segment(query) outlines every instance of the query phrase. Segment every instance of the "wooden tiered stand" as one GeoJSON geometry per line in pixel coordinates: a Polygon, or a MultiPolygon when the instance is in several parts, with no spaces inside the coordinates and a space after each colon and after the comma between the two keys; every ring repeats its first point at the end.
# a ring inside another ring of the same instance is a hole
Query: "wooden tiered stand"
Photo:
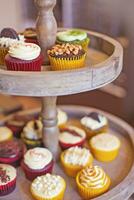
{"type": "MultiPolygon", "coordinates": [[[[51,71],[50,65],[43,66],[41,72],[13,72],[0,69],[0,92],[5,94],[25,96],[31,96],[42,97],[42,115],[44,131],[43,132],[43,141],[45,146],[51,150],[56,160],[58,160],[59,156],[58,134],[59,132],[57,125],[57,115],[56,104],[57,96],[72,94],[93,90],[103,86],[113,81],[120,73],[122,68],[123,50],[120,44],[113,39],[105,35],[90,31],[86,31],[91,40],[90,46],[88,50],[86,65],[84,68],[76,70],[58,71],[51,71]]],[[[117,132],[122,137],[123,145],[122,154],[120,159],[112,165],[105,165],[106,171],[111,171],[111,176],[113,176],[113,183],[109,192],[95,199],[98,200],[119,200],[117,199],[126,200],[133,193],[132,189],[134,185],[132,180],[134,177],[133,156],[134,146],[134,140],[132,136],[133,129],[128,125],[115,117],[107,114],[112,126],[111,131],[117,132]],[[124,165],[127,161],[127,156],[130,157],[125,169],[124,165]],[[127,150],[124,151],[125,146],[128,146],[127,150]],[[116,172],[121,168],[122,172],[116,172]]],[[[47,55],[46,53],[47,49],[55,43],[57,29],[57,25],[53,13],[53,9],[56,3],[56,0],[35,0],[35,3],[38,9],[37,30],[38,39],[44,56],[44,62],[48,63],[47,55]]],[[[21,200],[23,199],[28,200],[32,199],[28,190],[29,186],[29,182],[25,180],[22,172],[20,169],[19,175],[19,179],[16,191],[7,197],[3,197],[2,200],[21,200]]],[[[71,199],[79,200],[81,199],[78,194],[75,187],[74,180],[70,179],[64,174],[57,161],[55,168],[55,172],[61,174],[66,179],[67,185],[67,192],[65,196],[65,200],[73,200],[71,199]]],[[[77,107],[63,107],[68,114],[77,118],[83,114],[91,110],[88,108],[77,107]],[[74,109],[74,114],[72,113],[74,109]]]]}

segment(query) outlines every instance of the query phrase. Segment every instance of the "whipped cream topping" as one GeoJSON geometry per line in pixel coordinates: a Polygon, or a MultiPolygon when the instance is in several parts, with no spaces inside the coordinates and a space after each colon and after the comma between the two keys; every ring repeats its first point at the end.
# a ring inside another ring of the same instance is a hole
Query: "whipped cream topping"
{"type": "Polygon", "coordinates": [[[23,43],[25,39],[24,40],[24,36],[20,35],[19,34],[19,39],[21,40],[4,37],[1,37],[0,40],[0,47],[2,47],[9,48],[10,46],[23,43]]]}
{"type": "Polygon", "coordinates": [[[106,151],[110,151],[116,149],[120,147],[120,143],[119,139],[115,136],[107,133],[103,133],[101,134],[100,134],[96,136],[93,137],[90,142],[92,146],[100,150],[106,151]]]}
{"type": "Polygon", "coordinates": [[[46,175],[41,176],[36,178],[32,183],[31,188],[34,192],[35,193],[39,196],[43,198],[49,199],[54,197],[60,193],[62,191],[63,187],[63,182],[64,182],[63,178],[57,175],[46,174],[46,175]]]}
{"type": "Polygon", "coordinates": [[[65,151],[64,156],[64,162],[68,164],[74,165],[85,166],[87,164],[89,160],[92,156],[89,150],[85,148],[78,147],[76,146],[77,147],[72,147],[65,151]]]}
{"type": "Polygon", "coordinates": [[[98,113],[93,112],[91,113],[87,116],[83,117],[81,120],[81,124],[86,127],[92,130],[96,130],[101,128],[106,125],[107,125],[108,121],[107,121],[106,117],[98,113]]]}
{"type": "Polygon", "coordinates": [[[2,186],[7,184],[15,179],[17,174],[16,173],[16,169],[10,165],[4,164],[0,164],[0,185],[2,186]]]}
{"type": "Polygon", "coordinates": [[[9,128],[5,127],[0,127],[0,142],[4,141],[11,136],[12,136],[12,132],[9,128]]]}
{"type": "Polygon", "coordinates": [[[8,52],[11,57],[17,58],[23,60],[31,60],[35,59],[39,56],[41,52],[41,48],[37,45],[32,43],[19,43],[21,44],[16,44],[9,47],[9,51],[8,52]]]}
{"type": "Polygon", "coordinates": [[[28,150],[24,156],[24,162],[29,168],[37,170],[38,169],[42,169],[52,161],[52,153],[48,150],[45,148],[38,147],[28,150]]]}
{"type": "Polygon", "coordinates": [[[34,121],[29,121],[23,129],[24,138],[25,137],[29,139],[32,139],[37,140],[42,138],[42,133],[43,125],[41,121],[39,120],[32,120],[34,121]]]}
{"type": "Polygon", "coordinates": [[[67,114],[63,111],[59,109],[58,110],[58,124],[59,126],[67,122],[68,118],[67,114]]]}
{"type": "Polygon", "coordinates": [[[61,142],[69,144],[74,144],[79,142],[86,138],[86,134],[85,131],[75,126],[70,126],[63,128],[63,130],[61,130],[61,132],[59,136],[60,143],[61,142]]]}
{"type": "Polygon", "coordinates": [[[97,166],[93,166],[91,167],[87,167],[81,171],[79,178],[79,180],[81,184],[82,185],[87,188],[101,188],[105,186],[107,184],[108,178],[107,176],[103,170],[103,169],[97,166]]]}

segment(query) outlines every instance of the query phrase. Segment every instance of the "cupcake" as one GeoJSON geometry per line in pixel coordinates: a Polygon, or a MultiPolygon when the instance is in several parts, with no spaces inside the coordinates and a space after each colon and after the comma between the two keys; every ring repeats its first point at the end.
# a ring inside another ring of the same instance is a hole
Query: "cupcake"
{"type": "Polygon", "coordinates": [[[61,153],[61,163],[65,172],[68,176],[75,177],[79,171],[87,166],[93,165],[92,164],[93,158],[89,150],[85,148],[78,147],[76,146],[77,147],[72,147],[68,149],[61,153]]]}
{"type": "Polygon", "coordinates": [[[16,44],[11,46],[9,49],[8,53],[5,58],[5,62],[7,67],[7,70],[20,71],[41,71],[41,67],[43,60],[43,58],[41,54],[41,49],[38,45],[31,43],[23,43],[19,44],[16,44]]]}
{"type": "Polygon", "coordinates": [[[33,197],[37,200],[63,200],[64,194],[66,188],[66,184],[63,178],[57,175],[45,174],[47,175],[40,176],[38,177],[32,182],[31,187],[31,192],[33,197]]]}
{"type": "Polygon", "coordinates": [[[21,36],[16,33],[16,31],[11,28],[5,28],[1,31],[0,36],[0,65],[5,65],[5,56],[7,55],[9,48],[11,45],[20,43],[24,42],[24,37],[21,36]]]}
{"type": "Polygon", "coordinates": [[[52,66],[52,70],[67,70],[76,69],[84,67],[85,63],[86,54],[84,50],[80,45],[78,45],[66,43],[67,44],[56,45],[52,47],[52,48],[47,51],[51,66],[52,66]]]}
{"type": "Polygon", "coordinates": [[[35,28],[29,27],[31,28],[27,28],[21,33],[25,38],[25,42],[29,43],[33,43],[38,45],[37,35],[36,30],[35,28]]]}
{"type": "Polygon", "coordinates": [[[43,125],[41,121],[39,120],[32,120],[28,122],[23,129],[23,132],[21,133],[21,137],[23,141],[27,146],[29,148],[39,147],[42,146],[42,133],[43,125]]]}
{"type": "Polygon", "coordinates": [[[92,137],[90,141],[89,142],[91,150],[95,158],[100,161],[107,162],[114,160],[117,156],[120,148],[120,140],[115,136],[111,134],[104,134],[106,133],[102,134],[92,137]]]}
{"type": "Polygon", "coordinates": [[[1,128],[0,126],[0,143],[6,141],[11,140],[13,137],[13,131],[12,133],[11,129],[7,128],[6,126],[2,126],[1,128]]]}
{"type": "Polygon", "coordinates": [[[45,148],[37,147],[29,150],[25,153],[24,158],[21,164],[21,166],[24,172],[27,179],[31,181],[37,177],[43,175],[47,173],[51,173],[53,168],[54,161],[53,160],[52,153],[48,150],[45,148]]]}
{"type": "Polygon", "coordinates": [[[107,118],[103,115],[99,113],[95,112],[92,112],[90,113],[86,116],[81,119],[80,121],[83,128],[86,132],[87,134],[87,138],[92,138],[90,137],[94,136],[99,133],[106,132],[108,129],[108,122],[107,118]]]}
{"type": "Polygon", "coordinates": [[[91,167],[87,167],[78,173],[76,178],[76,182],[80,196],[84,199],[86,200],[97,197],[98,196],[104,193],[109,189],[111,181],[107,174],[103,171],[103,169],[98,166],[93,166],[91,167]]]}
{"type": "Polygon", "coordinates": [[[20,162],[23,157],[24,153],[26,150],[25,146],[21,141],[17,140],[10,140],[12,141],[8,141],[0,143],[0,163],[9,164],[10,164],[16,167],[20,165],[20,162]]]}
{"type": "Polygon", "coordinates": [[[10,193],[15,189],[16,185],[16,179],[17,175],[16,170],[15,168],[9,165],[5,164],[0,164],[0,196],[8,195],[10,193]]]}
{"type": "Polygon", "coordinates": [[[60,130],[59,139],[59,143],[62,149],[66,149],[74,146],[82,146],[84,143],[86,138],[86,134],[85,131],[75,126],[66,126],[60,130]]]}
{"type": "Polygon", "coordinates": [[[30,117],[26,116],[22,116],[16,115],[15,116],[6,122],[6,126],[12,130],[13,134],[16,138],[20,138],[20,135],[23,130],[24,127],[27,122],[29,121],[30,117]]]}
{"type": "Polygon", "coordinates": [[[57,115],[58,119],[58,127],[60,128],[64,127],[64,126],[66,123],[68,119],[68,117],[66,113],[67,112],[65,112],[60,109],[58,109],[58,117],[57,115]]]}
{"type": "Polygon", "coordinates": [[[82,30],[76,29],[70,29],[65,31],[59,32],[57,33],[56,42],[57,43],[59,44],[68,43],[81,45],[84,50],[86,51],[88,47],[90,40],[88,37],[86,32],[82,30]]]}

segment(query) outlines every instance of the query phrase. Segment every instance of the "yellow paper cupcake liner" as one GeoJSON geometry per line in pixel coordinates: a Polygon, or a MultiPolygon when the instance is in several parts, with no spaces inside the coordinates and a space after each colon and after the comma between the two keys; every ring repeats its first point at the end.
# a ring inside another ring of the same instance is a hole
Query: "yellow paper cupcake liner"
{"type": "Polygon", "coordinates": [[[32,188],[32,186],[30,190],[33,197],[37,200],[63,200],[66,187],[66,183],[65,183],[64,179],[62,179],[62,183],[63,187],[59,194],[54,197],[50,198],[48,198],[42,197],[37,194],[36,193],[32,188]]]}
{"type": "Polygon", "coordinates": [[[96,148],[92,145],[90,141],[89,142],[90,149],[93,155],[98,161],[105,162],[109,162],[115,160],[115,159],[118,155],[120,146],[119,144],[119,147],[113,150],[109,151],[103,151],[96,148]]]}
{"type": "Polygon", "coordinates": [[[76,177],[77,173],[83,169],[84,168],[88,166],[91,166],[93,161],[93,157],[91,155],[88,162],[85,166],[72,165],[64,162],[64,157],[65,151],[61,153],[61,163],[66,174],[71,177],[76,177]]]}
{"type": "Polygon", "coordinates": [[[92,130],[82,125],[82,128],[85,130],[87,138],[88,139],[93,138],[91,137],[98,135],[96,134],[107,133],[108,129],[108,125],[103,126],[101,129],[96,130],[92,131],[92,130]]]}
{"type": "Polygon", "coordinates": [[[51,63],[52,69],[52,70],[56,71],[57,70],[67,70],[76,69],[84,67],[85,63],[86,54],[82,54],[84,55],[74,58],[59,58],[53,57],[49,55],[50,65],[51,63]]]}
{"type": "Polygon", "coordinates": [[[21,138],[25,144],[31,146],[35,147],[41,145],[41,141],[37,140],[38,141],[26,139],[23,134],[22,132],[21,137],[21,138]]]}
{"type": "Polygon", "coordinates": [[[56,40],[57,45],[58,44],[69,43],[74,44],[81,45],[84,50],[87,51],[90,41],[90,40],[87,36],[87,38],[81,41],[75,40],[77,41],[66,42],[58,40],[56,40]]]}
{"type": "Polygon", "coordinates": [[[8,48],[2,47],[4,48],[0,47],[0,65],[5,65],[5,56],[6,56],[8,52],[8,48]]]}
{"type": "Polygon", "coordinates": [[[110,178],[107,176],[107,181],[105,185],[103,186],[101,187],[103,188],[87,188],[82,185],[81,184],[79,180],[79,177],[81,172],[80,171],[77,175],[76,179],[76,183],[77,185],[78,191],[80,195],[84,200],[88,200],[92,198],[94,198],[104,193],[109,189],[111,182],[110,178]]]}

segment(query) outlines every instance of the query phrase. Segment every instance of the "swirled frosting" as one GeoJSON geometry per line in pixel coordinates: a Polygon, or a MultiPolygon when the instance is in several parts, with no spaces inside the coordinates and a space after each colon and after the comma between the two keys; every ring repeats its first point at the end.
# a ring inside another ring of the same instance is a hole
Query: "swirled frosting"
{"type": "Polygon", "coordinates": [[[25,39],[24,40],[24,36],[20,35],[19,34],[19,39],[21,40],[4,37],[1,37],[0,40],[0,47],[2,47],[9,48],[10,46],[23,43],[25,39]]]}
{"type": "Polygon", "coordinates": [[[18,43],[20,44],[16,44],[9,47],[9,51],[8,52],[11,57],[17,58],[23,60],[31,60],[35,59],[40,55],[41,49],[38,45],[31,43],[18,43]]]}
{"type": "Polygon", "coordinates": [[[81,171],[79,178],[79,180],[81,184],[82,185],[87,188],[101,188],[107,184],[108,178],[106,174],[103,170],[103,169],[98,166],[93,166],[91,167],[87,167],[81,171]]]}
{"type": "Polygon", "coordinates": [[[104,151],[109,151],[119,148],[120,144],[120,143],[119,139],[115,136],[111,134],[105,133],[103,133],[99,135],[93,137],[90,142],[92,146],[96,148],[97,149],[104,151]]]}
{"type": "Polygon", "coordinates": [[[89,160],[92,156],[89,150],[85,148],[78,147],[76,146],[77,147],[72,147],[65,151],[64,158],[64,162],[70,164],[74,165],[85,166],[88,162],[89,160]]]}
{"type": "Polygon", "coordinates": [[[107,125],[108,121],[107,121],[106,117],[100,114],[95,112],[91,112],[90,114],[86,116],[81,119],[81,124],[86,127],[92,130],[96,130],[102,128],[102,127],[107,125]]]}
{"type": "Polygon", "coordinates": [[[59,176],[55,175],[47,174],[36,178],[32,183],[31,188],[34,192],[35,193],[39,196],[43,198],[49,199],[54,197],[59,194],[62,190],[64,186],[63,183],[63,178],[59,176]]]}
{"type": "Polygon", "coordinates": [[[79,142],[83,140],[86,136],[86,135],[85,131],[75,126],[69,126],[67,127],[66,127],[62,129],[60,134],[59,137],[60,142],[63,142],[69,144],[74,144],[79,142]]]}
{"type": "Polygon", "coordinates": [[[36,169],[34,170],[41,169],[42,169],[52,161],[52,153],[48,150],[45,148],[38,147],[28,150],[24,156],[24,163],[31,169],[36,169]]]}
{"type": "Polygon", "coordinates": [[[29,138],[27,139],[32,139],[36,140],[41,138],[42,136],[42,130],[43,126],[41,121],[39,120],[32,120],[34,121],[29,121],[26,125],[23,130],[24,137],[29,138]]]}

